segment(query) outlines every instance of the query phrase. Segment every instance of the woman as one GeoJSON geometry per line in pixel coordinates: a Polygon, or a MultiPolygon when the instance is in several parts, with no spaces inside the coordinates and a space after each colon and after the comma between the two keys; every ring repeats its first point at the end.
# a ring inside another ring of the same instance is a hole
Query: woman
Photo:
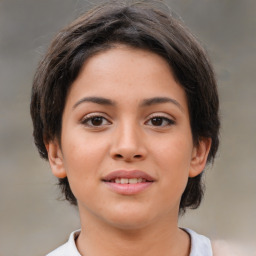
{"type": "Polygon", "coordinates": [[[212,247],[209,239],[188,229],[178,228],[178,216],[185,213],[186,208],[198,208],[203,195],[202,174],[206,164],[213,161],[219,142],[218,96],[213,71],[204,51],[189,32],[181,24],[170,15],[148,3],[124,3],[114,2],[99,6],[79,18],[57,35],[37,70],[34,80],[32,92],[31,111],[34,127],[34,136],[40,155],[49,161],[53,173],[59,180],[59,184],[67,200],[72,204],[78,205],[80,215],[81,229],[72,233],[68,242],[48,255],[102,255],[163,255],[205,256],[212,255],[212,247]]]}

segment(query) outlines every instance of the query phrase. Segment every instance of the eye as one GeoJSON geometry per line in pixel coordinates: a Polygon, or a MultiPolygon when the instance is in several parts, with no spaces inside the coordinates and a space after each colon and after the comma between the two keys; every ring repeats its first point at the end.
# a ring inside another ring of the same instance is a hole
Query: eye
{"type": "Polygon", "coordinates": [[[148,125],[159,127],[164,127],[169,126],[175,124],[175,121],[166,117],[159,116],[155,116],[151,118],[145,123],[148,125]]]}
{"type": "Polygon", "coordinates": [[[98,115],[89,116],[91,115],[87,116],[81,121],[82,124],[87,126],[90,127],[99,127],[111,124],[105,117],[98,115]]]}

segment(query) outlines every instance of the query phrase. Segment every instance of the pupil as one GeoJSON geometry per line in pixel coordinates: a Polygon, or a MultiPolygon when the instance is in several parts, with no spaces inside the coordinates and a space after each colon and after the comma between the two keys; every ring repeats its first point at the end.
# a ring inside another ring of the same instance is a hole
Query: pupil
{"type": "Polygon", "coordinates": [[[102,117],[94,117],[94,119],[93,117],[91,121],[94,126],[98,126],[102,124],[102,117]]]}
{"type": "Polygon", "coordinates": [[[156,126],[161,126],[163,121],[163,119],[159,117],[156,117],[152,119],[152,124],[156,126]]]}

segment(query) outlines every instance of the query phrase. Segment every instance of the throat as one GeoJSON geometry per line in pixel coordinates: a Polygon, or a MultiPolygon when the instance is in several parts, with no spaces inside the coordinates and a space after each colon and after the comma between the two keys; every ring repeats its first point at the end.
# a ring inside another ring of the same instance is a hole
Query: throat
{"type": "Polygon", "coordinates": [[[189,256],[191,248],[191,241],[189,234],[182,230],[177,231],[176,235],[172,234],[167,236],[163,233],[151,232],[151,234],[145,234],[145,230],[121,230],[116,229],[111,232],[105,229],[105,231],[99,232],[92,232],[87,229],[86,234],[82,232],[75,238],[76,245],[78,250],[81,255],[85,255],[118,256],[156,256],[156,255],[163,256],[189,256]]]}

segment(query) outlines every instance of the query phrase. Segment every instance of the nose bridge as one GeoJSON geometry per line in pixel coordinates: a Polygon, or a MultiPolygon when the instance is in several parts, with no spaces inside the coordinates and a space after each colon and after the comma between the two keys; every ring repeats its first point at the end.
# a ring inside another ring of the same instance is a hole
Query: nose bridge
{"type": "Polygon", "coordinates": [[[132,124],[127,122],[127,123],[121,126],[118,132],[118,142],[119,142],[121,147],[130,147],[135,148],[138,143],[138,139],[137,137],[138,131],[138,127],[132,124]]]}
{"type": "Polygon", "coordinates": [[[115,130],[115,132],[112,145],[112,156],[115,158],[126,160],[138,159],[142,159],[145,155],[145,146],[143,141],[143,137],[139,125],[135,120],[127,119],[118,124],[115,130]]]}

